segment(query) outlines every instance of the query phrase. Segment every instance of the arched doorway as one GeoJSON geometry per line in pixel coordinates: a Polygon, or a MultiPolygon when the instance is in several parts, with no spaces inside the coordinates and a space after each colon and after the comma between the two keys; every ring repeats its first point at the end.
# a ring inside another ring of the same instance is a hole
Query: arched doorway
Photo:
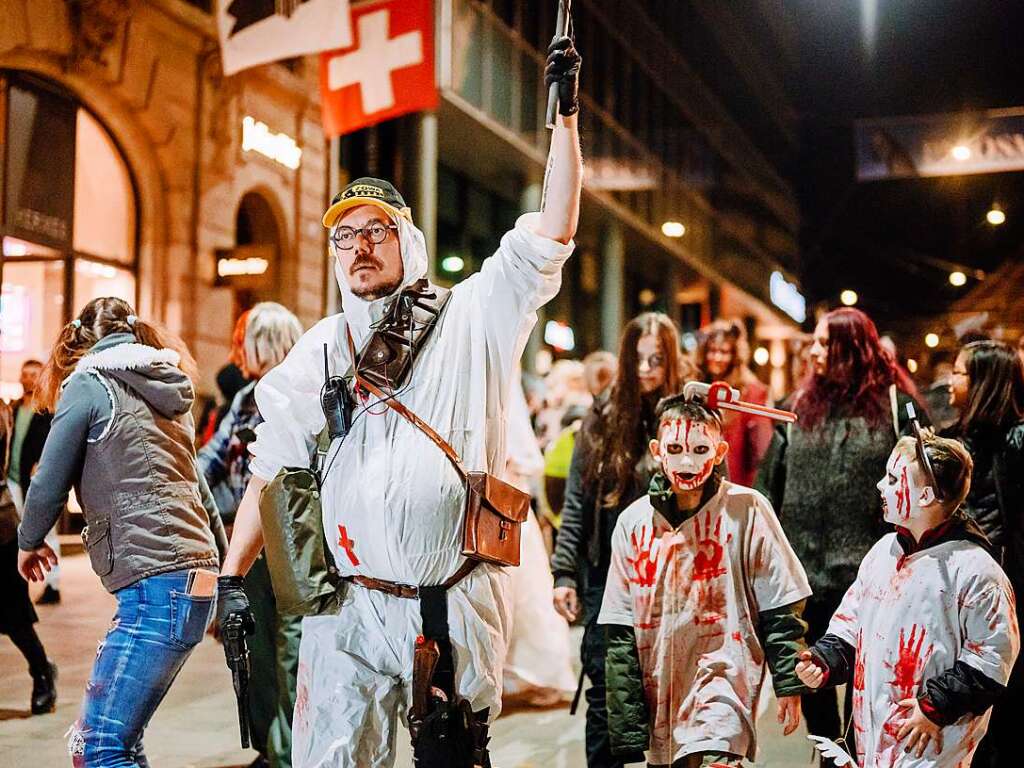
{"type": "Polygon", "coordinates": [[[0,398],[18,397],[21,393],[18,381],[21,365],[28,360],[45,360],[61,327],[94,297],[112,295],[137,302],[138,202],[133,174],[115,140],[100,120],[71,91],[47,78],[19,71],[0,70],[0,190],[0,316],[0,398]]]}
{"type": "Polygon", "coordinates": [[[260,192],[250,191],[242,197],[236,215],[236,246],[228,252],[220,252],[218,260],[218,274],[220,283],[232,288],[234,318],[260,301],[281,301],[281,235],[277,217],[267,199],[260,192]]]}

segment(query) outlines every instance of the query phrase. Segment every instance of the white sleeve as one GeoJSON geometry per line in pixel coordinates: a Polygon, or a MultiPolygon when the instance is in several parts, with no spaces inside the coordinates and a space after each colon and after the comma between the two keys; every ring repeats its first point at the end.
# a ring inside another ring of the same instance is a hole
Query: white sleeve
{"type": "Polygon", "coordinates": [[[981,582],[986,585],[976,596],[969,593],[961,599],[960,621],[965,635],[964,645],[958,658],[987,677],[1005,686],[1019,650],[1019,633],[1015,612],[1014,595],[1008,582],[1004,578],[993,584],[987,579],[981,582]]]}
{"type": "Polygon", "coordinates": [[[597,624],[613,624],[634,627],[634,620],[629,577],[629,558],[635,555],[626,536],[623,516],[621,515],[612,535],[611,558],[601,609],[597,620],[597,624]]]}
{"type": "Polygon", "coordinates": [[[856,579],[847,590],[839,606],[831,618],[828,628],[827,633],[838,637],[851,646],[857,647],[857,639],[860,628],[860,606],[866,583],[874,569],[873,562],[877,557],[877,553],[886,550],[891,544],[891,537],[893,533],[876,543],[861,562],[856,579]]]}
{"type": "Polygon", "coordinates": [[[752,502],[752,528],[747,566],[758,613],[783,607],[809,597],[811,593],[804,568],[792,548],[769,502],[759,494],[754,494],[752,502]]]}
{"type": "Polygon", "coordinates": [[[487,339],[489,362],[505,377],[509,376],[520,358],[529,332],[536,321],[536,311],[557,294],[561,284],[561,269],[575,248],[575,243],[564,244],[538,235],[535,230],[539,213],[528,213],[520,216],[514,228],[504,235],[496,252],[484,262],[479,273],[473,278],[476,299],[482,311],[487,339]]]}
{"type": "Polygon", "coordinates": [[[323,319],[303,335],[282,362],[262,377],[255,387],[255,398],[263,423],[255,428],[257,439],[248,446],[253,458],[249,467],[254,475],[269,482],[285,467],[308,466],[318,435],[326,423],[320,402],[320,393],[325,379],[323,349],[324,342],[330,345],[332,374],[339,375],[344,373],[337,358],[339,351],[333,339],[336,330],[341,327],[337,315],[323,319]]]}

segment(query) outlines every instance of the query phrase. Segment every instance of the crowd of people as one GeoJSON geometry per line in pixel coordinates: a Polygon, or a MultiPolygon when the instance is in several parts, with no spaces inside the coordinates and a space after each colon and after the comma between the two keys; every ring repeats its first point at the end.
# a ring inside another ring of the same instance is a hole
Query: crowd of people
{"type": "Polygon", "coordinates": [[[665,314],[645,313],[626,323],[618,349],[556,363],[544,380],[520,376],[520,359],[537,310],[557,293],[578,223],[582,170],[577,124],[579,55],[563,37],[550,49],[545,81],[559,93],[543,210],[522,216],[478,273],[449,290],[428,281],[426,243],[399,191],[383,179],[357,178],[335,197],[323,218],[345,311],[307,329],[281,304],[258,303],[236,323],[231,361],[217,377],[224,399],[195,425],[197,366],[183,342],[118,298],[96,298],[59,332],[48,361],[25,364],[22,399],[0,411],[3,604],[0,625],[30,664],[33,714],[54,711],[57,672],[38,636],[26,581],[46,582],[45,601],[60,602],[54,530],[73,489],[86,523],[82,536],[91,566],[118,603],[113,623],[100,646],[67,747],[76,766],[146,766],[143,731],[210,624],[250,644],[249,728],[260,766],[392,766],[399,718],[409,727],[417,767],[489,768],[489,725],[505,702],[560,707],[574,694],[569,624],[581,622],[588,767],[605,768],[639,762],[676,768],[740,765],[755,758],[762,690],[769,675],[787,736],[805,719],[824,756],[848,748],[861,768],[1009,766],[1017,762],[1010,731],[1021,688],[1016,597],[1023,590],[1024,364],[1016,350],[988,338],[968,342],[954,359],[940,430],[929,429],[929,407],[865,313],[847,307],[820,316],[806,353],[806,373],[777,404],[750,367],[743,324],[720,319],[702,330],[696,354],[683,353],[677,325],[665,314]]]}
{"type": "MultiPolygon", "coordinates": [[[[623,766],[649,748],[666,765],[695,738],[668,735],[701,686],[677,670],[701,668],[700,644],[674,621],[651,637],[651,595],[638,618],[636,586],[651,588],[658,582],[651,541],[685,550],[682,523],[696,519],[698,556],[709,532],[699,518],[726,482],[730,495],[751,487],[764,494],[719,502],[767,507],[751,520],[778,518],[782,528],[724,534],[768,549],[788,604],[763,604],[756,581],[729,587],[752,602],[722,612],[731,634],[757,639],[790,727],[802,712],[810,733],[836,740],[847,734],[858,713],[869,722],[872,704],[852,681],[859,664],[866,560],[884,574],[882,543],[896,524],[903,558],[944,541],[974,542],[1003,567],[962,565],[984,584],[1021,586],[1024,540],[1019,511],[1024,503],[1024,372],[1019,352],[1001,341],[981,339],[964,344],[945,378],[945,401],[923,396],[881,343],[871,319],[856,309],[839,309],[821,317],[807,350],[808,374],[779,405],[798,414],[796,423],[777,425],[755,415],[710,409],[680,397],[685,381],[725,381],[746,403],[773,404],[767,387],[749,368],[747,335],[738,321],[715,321],[699,331],[695,354],[684,353],[676,325],[665,315],[647,312],[626,324],[617,354],[599,350],[580,361],[560,359],[543,378],[526,374],[510,408],[506,476],[533,498],[511,591],[513,610],[503,689],[506,705],[561,706],[575,691],[568,626],[583,625],[580,659],[587,680],[586,745],[588,766],[623,766]],[[917,534],[894,513],[885,485],[900,457],[913,459],[912,415],[926,425],[938,402],[944,423],[923,441],[948,502],[917,534]],[[716,467],[683,513],[666,506],[665,466],[664,425],[683,421],[709,436],[716,467]],[[813,670],[798,677],[795,657],[809,643],[813,670]],[[645,540],[650,572],[642,573],[635,548],[645,540]],[[628,704],[630,670],[643,684],[628,704]],[[842,708],[834,692],[839,682],[849,682],[842,708]],[[653,646],[662,652],[631,657],[628,650],[653,646]],[[649,729],[633,720],[644,711],[649,729]]],[[[117,620],[95,665],[94,678],[112,674],[128,643],[153,644],[152,634],[167,630],[180,647],[145,656],[150,685],[131,705],[89,692],[76,730],[102,733],[94,745],[132,743],[142,731],[104,733],[115,710],[127,729],[146,723],[212,617],[213,590],[190,597],[181,572],[198,567],[217,573],[236,510],[251,479],[249,447],[262,420],[255,396],[257,382],[282,361],[303,334],[298,319],[278,303],[261,303],[238,318],[230,361],[218,374],[223,401],[205,409],[197,438],[188,419],[193,406],[188,381],[194,364],[180,341],[135,316],[126,302],[107,298],[91,302],[61,336],[49,362],[26,361],[22,371],[23,397],[2,409],[5,490],[4,567],[7,595],[0,628],[24,654],[34,682],[30,710],[42,714],[55,708],[57,671],[33,628],[38,618],[16,564],[20,539],[23,574],[46,581],[39,603],[59,603],[57,523],[73,485],[84,502],[92,566],[118,598],[117,620]],[[174,508],[174,549],[155,538],[153,516],[174,508]],[[156,461],[132,448],[147,430],[162,436],[156,461]],[[90,510],[122,502],[133,497],[133,513],[93,520],[90,510]],[[149,490],[155,477],[174,491],[175,504],[149,490]],[[32,515],[17,531],[32,484],[32,515]],[[117,478],[104,468],[111,455],[121,456],[117,478]],[[122,411],[136,415],[130,424],[113,417],[122,411]]],[[[261,554],[240,580],[253,614],[251,711],[253,742],[268,765],[290,765],[301,620],[278,612],[266,560],[261,554]]],[[[955,681],[974,697],[925,722],[946,726],[994,706],[987,737],[970,742],[975,765],[1005,765],[1012,748],[1010,729],[1022,687],[1004,639],[1003,656],[992,666],[958,660],[955,649],[942,652],[948,665],[982,680],[955,681]]],[[[719,721],[717,748],[703,753],[721,762],[754,754],[752,726],[719,721]]],[[[731,683],[747,697],[732,704],[753,722],[762,666],[748,680],[731,683]]],[[[987,621],[1001,609],[1008,639],[1016,605],[986,603],[987,621]]],[[[858,737],[858,749],[887,747],[885,730],[858,737]]],[[[922,579],[915,599],[924,603],[933,584],[922,579]]],[[[922,666],[916,690],[932,688],[922,666]]],[[[740,653],[726,666],[757,657],[740,653]]],[[[914,746],[929,741],[927,724],[914,746]]],[[[871,626],[881,637],[876,607],[871,626]]]]}

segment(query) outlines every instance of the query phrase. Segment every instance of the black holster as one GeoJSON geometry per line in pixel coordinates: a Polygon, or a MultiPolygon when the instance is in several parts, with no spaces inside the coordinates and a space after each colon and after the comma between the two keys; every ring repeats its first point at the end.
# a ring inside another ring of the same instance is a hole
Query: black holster
{"type": "Polygon", "coordinates": [[[441,586],[419,588],[419,593],[423,635],[418,639],[414,655],[412,706],[408,718],[416,768],[489,768],[487,709],[473,713],[468,700],[457,697],[455,682],[455,663],[449,635],[446,588],[441,586]]]}

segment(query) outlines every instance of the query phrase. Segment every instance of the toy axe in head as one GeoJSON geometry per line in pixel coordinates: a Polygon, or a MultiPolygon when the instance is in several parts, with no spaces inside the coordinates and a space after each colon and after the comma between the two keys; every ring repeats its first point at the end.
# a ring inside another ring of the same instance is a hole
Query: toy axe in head
{"type": "Polygon", "coordinates": [[[797,422],[797,415],[792,412],[763,405],[747,402],[740,399],[740,392],[723,381],[717,381],[710,384],[696,381],[689,381],[684,386],[683,393],[686,400],[698,395],[711,409],[726,410],[750,414],[788,423],[797,422]]]}

